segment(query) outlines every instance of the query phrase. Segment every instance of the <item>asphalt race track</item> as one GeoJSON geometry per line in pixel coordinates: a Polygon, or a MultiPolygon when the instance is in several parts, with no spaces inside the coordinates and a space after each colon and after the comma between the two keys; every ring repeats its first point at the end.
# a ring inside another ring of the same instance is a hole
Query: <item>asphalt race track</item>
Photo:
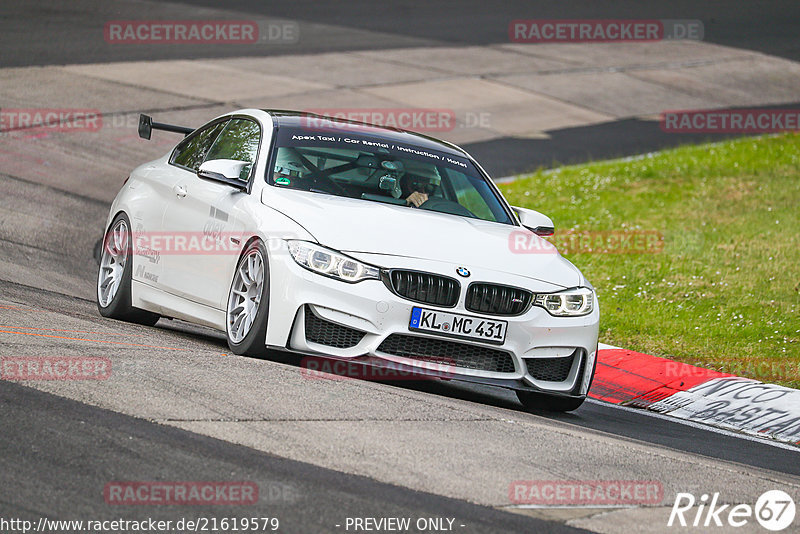
{"type": "MultiPolygon", "coordinates": [[[[120,480],[139,479],[143,476],[163,480],[217,480],[236,477],[259,483],[262,499],[247,513],[259,517],[278,517],[287,530],[298,532],[331,532],[348,517],[370,517],[378,510],[387,516],[406,517],[453,517],[458,525],[469,525],[465,530],[490,533],[534,529],[538,532],[555,533],[581,531],[552,522],[528,518],[457,500],[409,490],[362,477],[349,475],[270,455],[177,429],[158,425],[72,401],[13,384],[5,384],[0,393],[5,415],[0,423],[5,436],[25,434],[27,446],[41,447],[33,460],[27,449],[7,440],[1,443],[4,484],[18,490],[2,500],[4,516],[11,515],[36,521],[41,517],[137,518],[137,510],[113,511],[97,505],[97,495],[106,482],[102,476],[109,474],[120,480]],[[57,450],[47,449],[44,444],[56,442],[57,450]],[[41,499],[46,489],[47,499],[41,499]]],[[[160,507],[150,518],[166,520],[190,515],[176,507],[160,507]]],[[[215,515],[237,515],[235,507],[215,507],[215,515]]]]}
{"type": "MultiPolygon", "coordinates": [[[[526,413],[512,394],[492,388],[448,382],[395,383],[310,379],[301,372],[297,358],[277,353],[265,360],[233,356],[220,333],[163,318],[154,329],[103,319],[93,300],[96,266],[92,251],[102,232],[109,205],[130,168],[166,151],[175,138],[122,146],[79,136],[64,141],[30,137],[22,160],[0,136],[0,356],[86,356],[110,359],[113,371],[108,381],[0,382],[0,518],[59,519],[277,517],[284,532],[345,532],[347,518],[384,517],[451,518],[456,532],[663,532],[676,492],[719,492],[724,502],[752,502],[767,489],[800,490],[800,460],[795,448],[591,401],[572,414],[526,413]],[[656,480],[664,487],[664,503],[653,507],[552,509],[516,507],[509,499],[509,486],[516,480],[656,480]],[[112,481],[252,481],[260,487],[260,500],[253,506],[122,506],[106,504],[102,489],[112,481]]],[[[612,12],[593,2],[576,3],[565,12],[551,3],[509,3],[499,8],[480,2],[376,8],[369,2],[320,6],[314,2],[230,1],[225,9],[253,16],[297,20],[304,35],[314,35],[291,50],[148,46],[112,49],[96,38],[98,20],[140,18],[143,4],[149,18],[189,18],[187,5],[215,7],[214,1],[192,0],[183,3],[82,0],[0,4],[0,87],[24,75],[16,68],[118,62],[341,52],[428,46],[490,45],[507,39],[507,21],[516,18],[673,18],[706,20],[707,41],[793,60],[800,59],[796,30],[800,3],[780,2],[738,11],[696,3],[619,2],[612,12]]],[[[497,174],[551,163],[639,153],[690,140],[670,138],[652,127],[633,120],[562,129],[548,141],[505,137],[476,142],[466,147],[497,174]]],[[[183,111],[197,117],[222,113],[211,105],[200,110],[187,103],[183,111]]],[[[37,92],[61,99],[65,90],[55,82],[37,92]]],[[[163,106],[174,114],[182,109],[177,94],[176,104],[163,106]]],[[[141,80],[140,94],[148,92],[147,80],[141,80]]]]}
{"type": "MultiPolygon", "coordinates": [[[[515,1],[489,7],[482,1],[457,2],[435,2],[419,6],[363,1],[321,4],[313,0],[287,3],[244,0],[225,2],[224,12],[214,0],[189,0],[185,2],[137,2],[90,0],[66,3],[56,0],[40,0],[34,3],[3,2],[0,6],[0,41],[3,45],[0,67],[4,67],[259,56],[266,57],[337,52],[344,53],[419,47],[492,46],[508,43],[508,23],[515,19],[547,18],[570,19],[695,19],[704,22],[704,42],[800,61],[796,22],[800,16],[800,4],[791,0],[772,1],[767,5],[737,1],[735,9],[724,8],[715,3],[686,0],[671,3],[629,0],[601,6],[589,0],[575,2],[515,1]],[[257,20],[296,21],[302,38],[295,44],[258,47],[243,45],[178,45],[138,44],[134,46],[108,46],[103,40],[103,24],[110,20],[179,20],[186,15],[188,5],[194,6],[191,18],[253,18],[257,20]]],[[[510,136],[487,140],[456,140],[497,177],[558,164],[639,154],[666,147],[709,140],[708,134],[665,134],[656,124],[630,117],[596,124],[554,128],[546,138],[521,138],[510,136]]],[[[797,100],[779,100],[783,108],[797,107],[797,100]]],[[[147,88],[149,80],[141,78],[137,84],[147,88]]],[[[375,70],[379,78],[386,73],[375,70]]]]}

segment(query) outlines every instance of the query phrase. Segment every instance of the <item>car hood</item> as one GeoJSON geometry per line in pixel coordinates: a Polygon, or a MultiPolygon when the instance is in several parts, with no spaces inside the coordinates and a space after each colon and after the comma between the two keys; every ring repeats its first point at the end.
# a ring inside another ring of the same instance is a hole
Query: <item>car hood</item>
{"type": "Polygon", "coordinates": [[[306,229],[321,244],[343,252],[387,255],[447,262],[470,269],[480,268],[508,273],[561,286],[565,288],[579,286],[583,279],[579,271],[567,261],[542,239],[522,227],[356,199],[352,199],[325,194],[283,189],[267,186],[262,195],[262,203],[279,211],[306,229]],[[515,251],[514,242],[524,236],[524,252],[515,251]]]}

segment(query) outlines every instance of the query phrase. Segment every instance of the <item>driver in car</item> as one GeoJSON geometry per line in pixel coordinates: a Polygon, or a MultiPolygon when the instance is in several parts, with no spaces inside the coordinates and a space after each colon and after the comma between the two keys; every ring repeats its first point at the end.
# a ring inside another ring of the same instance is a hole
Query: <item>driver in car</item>
{"type": "Polygon", "coordinates": [[[429,196],[432,192],[432,183],[426,178],[413,175],[405,175],[401,181],[404,195],[407,195],[405,199],[407,204],[418,208],[428,200],[429,196]]]}

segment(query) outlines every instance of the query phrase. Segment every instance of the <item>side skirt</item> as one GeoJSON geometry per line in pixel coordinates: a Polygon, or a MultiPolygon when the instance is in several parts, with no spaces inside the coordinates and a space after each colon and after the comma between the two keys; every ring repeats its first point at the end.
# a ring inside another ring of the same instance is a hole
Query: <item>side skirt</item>
{"type": "Polygon", "coordinates": [[[131,287],[132,297],[132,303],[134,307],[157,313],[165,317],[180,319],[216,329],[225,332],[225,311],[200,304],[191,301],[163,291],[147,284],[132,279],[131,287]]]}

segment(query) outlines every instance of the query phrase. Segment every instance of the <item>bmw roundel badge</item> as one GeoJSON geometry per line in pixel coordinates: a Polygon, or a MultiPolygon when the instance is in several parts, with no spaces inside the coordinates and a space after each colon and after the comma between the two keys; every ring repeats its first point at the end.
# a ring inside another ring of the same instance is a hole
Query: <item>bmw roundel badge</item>
{"type": "Polygon", "coordinates": [[[470,275],[470,271],[464,267],[460,267],[456,269],[457,274],[463,277],[469,277],[470,275]]]}

